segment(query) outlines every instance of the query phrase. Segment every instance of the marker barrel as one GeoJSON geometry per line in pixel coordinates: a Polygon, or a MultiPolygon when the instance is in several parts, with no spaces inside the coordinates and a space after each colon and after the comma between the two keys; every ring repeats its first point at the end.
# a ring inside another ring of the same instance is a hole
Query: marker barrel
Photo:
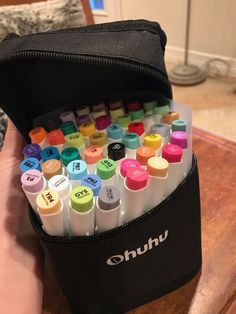
{"type": "Polygon", "coordinates": [[[167,177],[161,177],[149,176],[149,181],[148,185],[147,194],[146,200],[147,200],[145,211],[148,211],[152,209],[162,202],[164,198],[164,194],[167,182],[168,175],[165,176],[167,177]]]}

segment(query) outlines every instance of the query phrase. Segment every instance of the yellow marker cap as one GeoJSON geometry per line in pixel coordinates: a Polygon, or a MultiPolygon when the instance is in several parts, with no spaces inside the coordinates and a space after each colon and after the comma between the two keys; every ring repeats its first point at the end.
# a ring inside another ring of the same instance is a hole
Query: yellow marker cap
{"type": "Polygon", "coordinates": [[[95,132],[96,134],[96,128],[94,124],[95,123],[89,122],[88,123],[84,123],[80,125],[79,129],[81,134],[84,136],[89,137],[93,135],[95,132]]]}
{"type": "Polygon", "coordinates": [[[75,210],[79,212],[86,212],[90,210],[93,206],[93,193],[91,189],[89,187],[85,186],[76,186],[72,191],[70,195],[71,203],[71,207],[75,210]]]}
{"type": "Polygon", "coordinates": [[[147,164],[147,170],[149,175],[154,176],[160,177],[164,177],[167,175],[168,169],[169,164],[167,160],[161,157],[150,157],[147,164]]]}
{"type": "Polygon", "coordinates": [[[179,113],[174,111],[170,111],[168,112],[163,115],[163,122],[167,124],[173,124],[171,123],[175,120],[179,120],[179,113]]]}
{"type": "Polygon", "coordinates": [[[105,133],[101,132],[96,132],[96,133],[92,135],[89,139],[91,147],[92,146],[100,146],[100,147],[104,146],[107,142],[107,135],[105,133]]]}
{"type": "Polygon", "coordinates": [[[56,175],[62,174],[62,165],[60,161],[56,159],[50,159],[46,161],[42,164],[42,170],[46,179],[48,180],[52,177],[56,175]]]}
{"type": "Polygon", "coordinates": [[[58,193],[49,189],[47,189],[37,195],[36,202],[36,204],[38,208],[40,214],[45,215],[52,214],[57,212],[60,210],[61,206],[60,198],[58,193]]]}
{"type": "Polygon", "coordinates": [[[149,147],[151,147],[155,149],[159,149],[161,147],[162,139],[161,135],[159,134],[154,134],[148,133],[150,134],[146,134],[144,138],[144,144],[142,145],[149,147]]]}
{"type": "Polygon", "coordinates": [[[66,144],[67,142],[68,146],[70,146],[74,147],[79,148],[85,144],[84,139],[82,134],[78,132],[76,132],[65,136],[66,144]]]}

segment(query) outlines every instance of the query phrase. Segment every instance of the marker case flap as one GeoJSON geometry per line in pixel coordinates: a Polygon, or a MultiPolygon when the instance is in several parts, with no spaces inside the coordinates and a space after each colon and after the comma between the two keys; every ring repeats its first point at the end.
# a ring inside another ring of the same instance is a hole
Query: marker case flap
{"type": "MultiPolygon", "coordinates": [[[[154,97],[158,97],[158,105],[173,97],[164,62],[164,53],[166,42],[166,37],[159,24],[142,20],[111,23],[30,35],[21,37],[11,33],[0,45],[0,99],[1,105],[23,135],[28,140],[28,132],[33,126],[32,120],[40,121],[40,116],[75,108],[85,104],[91,104],[98,101],[109,101],[118,98],[128,100],[148,100],[154,97]]],[[[72,313],[87,313],[116,314],[124,312],[157,298],[179,287],[191,279],[201,267],[201,236],[199,182],[196,156],[193,155],[192,169],[185,179],[171,195],[160,204],[149,212],[124,225],[101,234],[87,237],[60,237],[48,236],[43,230],[33,210],[29,208],[30,220],[52,265],[58,281],[67,298],[72,313]]]]}

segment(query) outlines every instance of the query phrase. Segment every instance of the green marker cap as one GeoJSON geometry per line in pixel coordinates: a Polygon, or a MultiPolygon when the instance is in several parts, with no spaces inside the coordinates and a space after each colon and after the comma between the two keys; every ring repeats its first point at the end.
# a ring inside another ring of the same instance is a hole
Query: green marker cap
{"type": "Polygon", "coordinates": [[[76,160],[81,159],[80,154],[78,149],[74,147],[69,147],[62,150],[61,155],[61,159],[64,166],[66,166],[72,161],[76,160]]]}
{"type": "Polygon", "coordinates": [[[157,101],[155,100],[152,101],[144,102],[143,105],[145,112],[149,112],[153,110],[153,108],[157,106],[157,101]]]}
{"type": "Polygon", "coordinates": [[[83,145],[85,144],[84,139],[82,134],[78,132],[76,132],[65,136],[66,143],[70,146],[79,148],[83,145]]]}
{"type": "Polygon", "coordinates": [[[186,129],[186,124],[187,126],[186,120],[181,119],[183,120],[178,119],[180,120],[176,120],[172,121],[172,131],[184,131],[185,133],[186,129]]]}
{"type": "Polygon", "coordinates": [[[70,195],[71,203],[71,207],[75,210],[82,213],[85,212],[89,211],[93,206],[93,194],[92,190],[88,187],[84,186],[77,186],[72,190],[70,195]]]}
{"type": "Polygon", "coordinates": [[[131,111],[130,113],[131,119],[132,121],[136,120],[140,120],[144,117],[144,113],[143,109],[138,109],[140,110],[131,111]]]}
{"type": "Polygon", "coordinates": [[[110,178],[115,175],[116,171],[116,168],[115,163],[112,159],[108,158],[104,158],[97,162],[96,167],[97,171],[97,175],[102,179],[105,180],[110,178]]]}
{"type": "Polygon", "coordinates": [[[68,135],[72,133],[75,133],[77,130],[75,125],[73,121],[67,121],[63,123],[62,123],[59,127],[63,133],[64,135],[68,135]]]}
{"type": "Polygon", "coordinates": [[[128,127],[128,126],[131,122],[131,118],[129,114],[128,114],[118,117],[117,122],[120,126],[124,127],[128,127]]]}
{"type": "Polygon", "coordinates": [[[168,105],[163,105],[165,106],[157,106],[153,108],[153,111],[154,115],[162,115],[170,111],[170,109],[168,105]]]}

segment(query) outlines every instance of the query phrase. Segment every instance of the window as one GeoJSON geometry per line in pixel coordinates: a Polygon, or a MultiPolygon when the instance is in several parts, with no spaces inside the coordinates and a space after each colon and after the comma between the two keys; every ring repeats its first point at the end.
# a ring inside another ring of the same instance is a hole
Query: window
{"type": "Polygon", "coordinates": [[[104,1],[102,0],[90,0],[90,5],[92,10],[104,10],[104,1]]]}

